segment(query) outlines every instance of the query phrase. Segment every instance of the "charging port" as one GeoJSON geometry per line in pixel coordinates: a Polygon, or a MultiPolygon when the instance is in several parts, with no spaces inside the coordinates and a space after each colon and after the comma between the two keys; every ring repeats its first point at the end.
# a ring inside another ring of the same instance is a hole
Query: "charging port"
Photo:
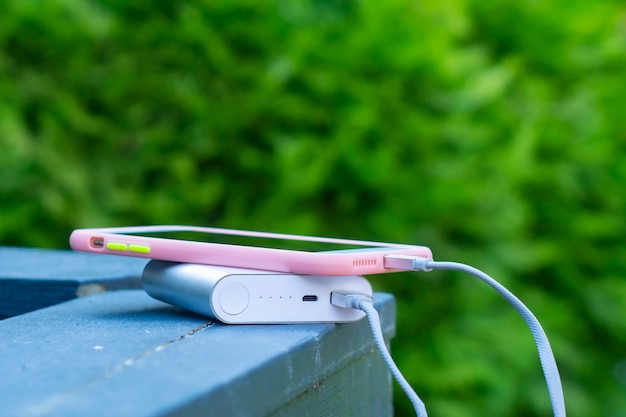
{"type": "Polygon", "coordinates": [[[304,297],[303,295],[302,301],[311,302],[317,301],[318,299],[319,298],[315,295],[305,295],[304,297]]]}

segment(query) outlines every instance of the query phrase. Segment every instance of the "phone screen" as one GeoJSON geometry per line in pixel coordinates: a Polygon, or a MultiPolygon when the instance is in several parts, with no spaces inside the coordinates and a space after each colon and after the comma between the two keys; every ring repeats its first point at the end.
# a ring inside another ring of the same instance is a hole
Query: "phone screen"
{"type": "Polygon", "coordinates": [[[251,236],[238,235],[192,231],[159,231],[157,232],[127,233],[121,233],[117,232],[116,234],[140,236],[146,237],[212,243],[245,246],[250,246],[277,249],[294,250],[312,252],[359,249],[371,249],[379,246],[362,244],[318,242],[307,240],[251,236]]]}

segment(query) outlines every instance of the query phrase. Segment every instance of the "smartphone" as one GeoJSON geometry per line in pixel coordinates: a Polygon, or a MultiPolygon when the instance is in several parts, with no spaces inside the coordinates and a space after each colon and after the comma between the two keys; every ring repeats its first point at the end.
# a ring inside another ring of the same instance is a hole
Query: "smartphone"
{"type": "Polygon", "coordinates": [[[139,226],[89,229],[75,229],[70,236],[70,245],[74,250],[94,253],[130,256],[169,261],[244,268],[300,274],[337,276],[379,274],[399,271],[384,267],[384,256],[392,254],[433,258],[429,248],[422,246],[297,235],[191,226],[168,225],[164,226],[139,226]]]}

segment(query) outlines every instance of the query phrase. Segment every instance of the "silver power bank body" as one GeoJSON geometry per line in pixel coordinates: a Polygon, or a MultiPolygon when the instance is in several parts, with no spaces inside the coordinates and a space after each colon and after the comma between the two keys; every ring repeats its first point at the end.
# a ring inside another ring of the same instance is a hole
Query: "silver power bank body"
{"type": "Polygon", "coordinates": [[[227,267],[152,260],[145,267],[142,278],[143,287],[148,294],[154,298],[203,315],[231,324],[307,323],[316,322],[348,322],[358,320],[365,316],[362,311],[334,306],[330,302],[330,294],[334,291],[354,293],[374,296],[370,282],[361,276],[327,276],[305,275],[227,267]]]}

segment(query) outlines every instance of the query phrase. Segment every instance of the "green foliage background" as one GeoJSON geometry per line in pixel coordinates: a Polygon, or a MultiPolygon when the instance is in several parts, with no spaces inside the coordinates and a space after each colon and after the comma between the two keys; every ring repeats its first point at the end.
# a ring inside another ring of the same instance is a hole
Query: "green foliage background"
{"type": "MultiPolygon", "coordinates": [[[[560,366],[570,416],[625,416],[626,408],[626,7],[622,2],[569,0],[530,1],[282,0],[237,1],[5,0],[0,5],[0,245],[68,248],[67,239],[73,228],[141,224],[192,224],[412,243],[430,246],[438,260],[461,260],[483,269],[508,286],[535,311],[550,337],[560,366]]],[[[374,288],[395,293],[399,304],[398,332],[393,355],[434,416],[545,416],[551,413],[531,335],[513,310],[484,284],[453,272],[374,276],[374,288]]],[[[397,389],[396,414],[412,415],[409,403],[397,389]]]]}

